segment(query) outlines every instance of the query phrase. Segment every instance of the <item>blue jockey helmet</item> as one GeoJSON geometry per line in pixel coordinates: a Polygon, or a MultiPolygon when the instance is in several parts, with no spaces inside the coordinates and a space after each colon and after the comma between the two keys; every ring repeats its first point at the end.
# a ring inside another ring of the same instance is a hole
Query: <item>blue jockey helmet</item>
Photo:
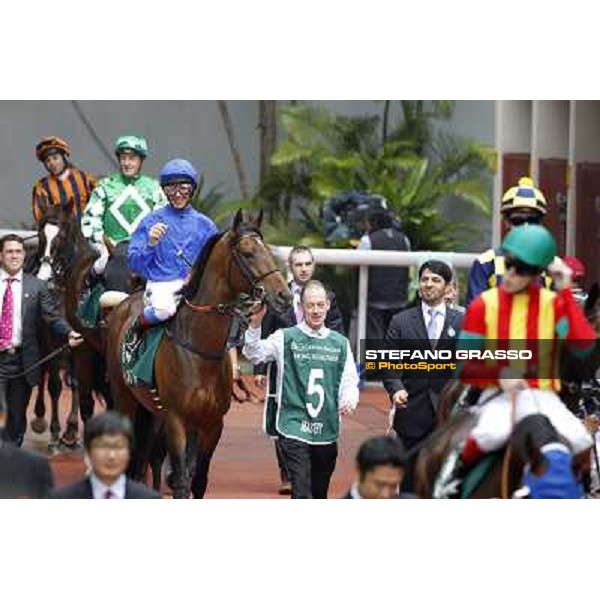
{"type": "Polygon", "coordinates": [[[179,158],[168,161],[162,168],[159,177],[161,186],[167,185],[173,181],[189,180],[197,187],[199,179],[197,172],[191,163],[185,159],[179,158]]]}

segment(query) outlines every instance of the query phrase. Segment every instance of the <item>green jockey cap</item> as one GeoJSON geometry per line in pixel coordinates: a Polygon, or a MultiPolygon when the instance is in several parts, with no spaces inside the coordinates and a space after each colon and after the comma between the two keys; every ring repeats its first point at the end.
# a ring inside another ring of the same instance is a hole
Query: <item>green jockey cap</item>
{"type": "Polygon", "coordinates": [[[122,150],[131,150],[143,158],[146,158],[148,151],[147,141],[143,137],[134,135],[125,135],[118,138],[115,145],[115,153],[117,157],[122,150]]]}
{"type": "Polygon", "coordinates": [[[526,224],[512,228],[503,240],[502,247],[503,251],[526,264],[544,269],[552,262],[556,255],[557,247],[554,238],[548,229],[541,225],[533,224],[526,224]]]}

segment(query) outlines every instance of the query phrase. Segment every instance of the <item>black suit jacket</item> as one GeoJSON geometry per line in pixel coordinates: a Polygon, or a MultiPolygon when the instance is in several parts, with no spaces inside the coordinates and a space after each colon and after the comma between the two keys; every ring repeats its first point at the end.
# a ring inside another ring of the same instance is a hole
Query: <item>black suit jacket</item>
{"type": "MultiPolygon", "coordinates": [[[[383,383],[391,399],[396,391],[404,389],[409,393],[406,407],[395,411],[393,427],[405,444],[407,440],[414,442],[427,436],[435,426],[435,418],[441,390],[451,376],[446,379],[436,378],[419,378],[418,372],[409,371],[401,376],[396,379],[384,379],[383,383]]],[[[422,350],[431,350],[432,348],[426,329],[420,304],[400,312],[393,317],[388,328],[386,338],[392,340],[404,339],[422,341],[422,350]]],[[[447,307],[445,320],[441,334],[436,346],[436,350],[454,350],[462,319],[462,313],[447,307]],[[447,335],[451,326],[454,336],[447,335]]]]}
{"type": "MultiPolygon", "coordinates": [[[[264,317],[261,326],[261,338],[264,339],[279,329],[290,327],[297,324],[296,316],[292,305],[284,315],[280,315],[268,309],[264,317]]],[[[344,331],[342,316],[339,310],[334,292],[328,290],[327,295],[330,303],[330,307],[325,322],[325,326],[343,335],[344,331]]],[[[254,375],[265,374],[267,370],[267,366],[265,363],[254,366],[254,375]]],[[[274,378],[275,369],[271,369],[273,374],[271,379],[274,378]]]]}
{"type": "MultiPolygon", "coordinates": [[[[87,477],[70,485],[55,489],[50,496],[53,499],[93,499],[93,493],[90,479],[87,477]]],[[[161,499],[160,495],[150,488],[142,484],[127,478],[126,485],[125,499],[161,499]]]]}
{"type": "MultiPolygon", "coordinates": [[[[408,493],[401,493],[401,494],[393,497],[390,499],[418,499],[418,496],[408,493]]],[[[347,490],[347,491],[344,495],[339,498],[342,499],[357,499],[353,497],[351,492],[351,488],[347,490]]]]}
{"type": "MultiPolygon", "coordinates": [[[[66,340],[72,328],[61,316],[55,301],[48,289],[47,283],[29,274],[24,273],[22,281],[22,303],[21,307],[22,323],[22,353],[23,365],[25,369],[37,362],[40,358],[37,334],[38,325],[41,319],[48,325],[57,336],[62,337],[66,340]]],[[[28,372],[25,377],[30,386],[37,385],[40,375],[38,367],[28,372]]]]}
{"type": "Polygon", "coordinates": [[[4,499],[11,498],[28,498],[39,499],[48,497],[53,486],[53,475],[47,458],[24,449],[6,445],[0,445],[0,498],[4,499]]]}

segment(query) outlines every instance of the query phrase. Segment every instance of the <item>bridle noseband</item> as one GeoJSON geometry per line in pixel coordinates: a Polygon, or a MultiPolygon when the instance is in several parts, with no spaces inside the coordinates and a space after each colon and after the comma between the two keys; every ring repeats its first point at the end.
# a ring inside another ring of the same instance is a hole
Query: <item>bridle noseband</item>
{"type": "MultiPolygon", "coordinates": [[[[243,278],[251,288],[249,296],[237,298],[234,302],[214,305],[205,305],[195,304],[188,299],[184,297],[184,305],[195,313],[204,314],[211,313],[221,316],[239,317],[242,323],[242,327],[246,327],[250,312],[256,301],[263,301],[266,295],[265,287],[260,283],[270,275],[279,271],[276,267],[267,272],[255,275],[245,261],[238,247],[242,238],[246,236],[253,236],[262,241],[262,235],[256,229],[247,229],[228,241],[231,255],[227,269],[227,282],[231,282],[231,271],[234,260],[243,278]]],[[[221,360],[225,352],[224,348],[214,352],[199,349],[188,342],[178,339],[171,327],[167,327],[166,334],[180,345],[193,353],[210,360],[221,360]]]]}
{"type": "Polygon", "coordinates": [[[244,260],[239,250],[238,246],[242,238],[250,236],[257,238],[262,242],[263,238],[260,232],[254,229],[250,229],[233,237],[228,243],[230,250],[231,257],[228,265],[227,276],[227,281],[230,282],[231,278],[231,269],[234,260],[243,277],[251,288],[250,293],[250,303],[247,299],[242,301],[238,300],[232,303],[213,305],[200,305],[192,303],[189,299],[185,298],[184,301],[186,306],[195,312],[200,313],[216,313],[222,315],[226,315],[241,316],[245,314],[244,308],[249,307],[254,301],[264,301],[266,294],[265,287],[260,283],[269,276],[279,271],[276,267],[263,274],[255,275],[244,260]]]}

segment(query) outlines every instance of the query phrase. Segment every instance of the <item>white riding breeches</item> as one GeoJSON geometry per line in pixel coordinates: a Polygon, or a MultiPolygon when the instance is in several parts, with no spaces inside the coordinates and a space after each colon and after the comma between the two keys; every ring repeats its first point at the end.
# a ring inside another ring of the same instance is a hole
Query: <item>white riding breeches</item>
{"type": "Polygon", "coordinates": [[[470,434],[482,450],[486,452],[498,449],[504,445],[510,436],[513,425],[529,415],[536,414],[543,414],[548,418],[559,434],[565,438],[571,445],[573,452],[577,454],[591,448],[593,443],[592,437],[581,422],[566,407],[554,391],[529,388],[519,392],[516,399],[514,419],[511,413],[511,405],[509,397],[505,392],[485,403],[485,400],[499,390],[495,389],[485,390],[480,399],[479,415],[477,424],[470,434]]]}
{"type": "Polygon", "coordinates": [[[160,321],[165,320],[171,317],[176,313],[180,298],[180,292],[185,282],[184,278],[170,281],[147,281],[144,296],[144,305],[152,308],[155,315],[160,321]]]}

